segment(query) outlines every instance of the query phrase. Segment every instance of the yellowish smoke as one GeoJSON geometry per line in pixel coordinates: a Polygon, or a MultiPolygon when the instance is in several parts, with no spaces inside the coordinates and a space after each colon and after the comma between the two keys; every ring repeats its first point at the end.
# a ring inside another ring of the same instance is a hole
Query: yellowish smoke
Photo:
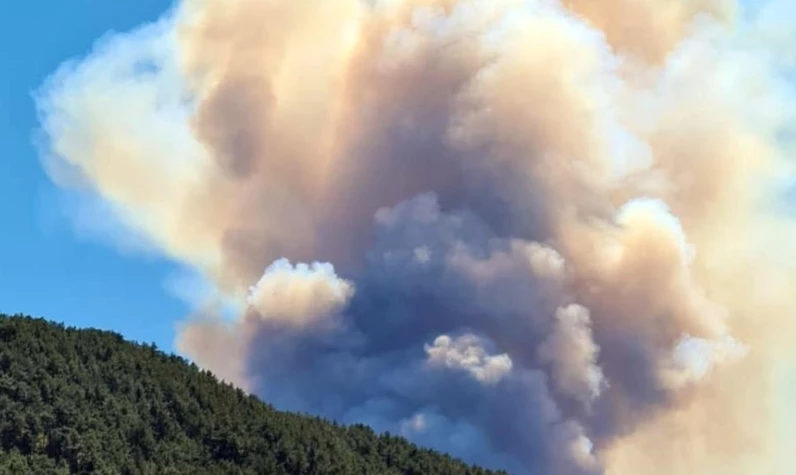
{"type": "MultiPolygon", "coordinates": [[[[375,254],[386,263],[397,253],[370,249],[383,228],[400,244],[425,240],[402,221],[413,205],[412,223],[440,223],[446,242],[467,243],[457,211],[474,214],[492,237],[479,253],[455,244],[441,253],[431,242],[413,249],[413,265],[437,263],[474,291],[449,298],[473,298],[484,310],[539,322],[539,334],[507,336],[517,321],[487,318],[450,324],[428,340],[429,326],[404,328],[419,339],[406,347],[438,369],[470,373],[487,394],[501,391],[500,381],[523,370],[545,372],[562,421],[538,464],[491,429],[482,428],[490,445],[532,474],[606,473],[610,475],[779,475],[796,469],[796,402],[783,403],[795,362],[796,230],[782,193],[794,177],[793,165],[795,37],[773,20],[796,12],[785,0],[751,7],[726,0],[381,0],[185,0],[159,22],[103,41],[90,56],[55,73],[38,98],[48,146],[43,149],[48,170],[59,185],[79,185],[115,209],[121,233],[135,232],[160,252],[207,275],[222,295],[246,308],[235,322],[189,321],[179,337],[180,348],[199,362],[255,392],[275,378],[280,359],[257,357],[270,324],[291,335],[313,326],[340,327],[359,307],[345,308],[358,292],[367,293],[375,254]],[[531,306],[519,290],[524,281],[552,307],[531,306]],[[292,267],[279,259],[332,262],[345,279],[323,265],[292,267]],[[440,206],[411,199],[433,191],[440,206]]],[[[408,434],[426,427],[418,415],[405,420],[408,434]]],[[[300,358],[302,371],[319,363],[310,351],[300,358]]],[[[366,341],[371,328],[355,318],[366,341]]]]}

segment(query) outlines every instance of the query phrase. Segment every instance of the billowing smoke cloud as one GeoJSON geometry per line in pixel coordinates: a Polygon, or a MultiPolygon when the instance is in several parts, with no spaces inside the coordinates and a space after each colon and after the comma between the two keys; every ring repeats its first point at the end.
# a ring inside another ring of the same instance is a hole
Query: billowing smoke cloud
{"type": "Polygon", "coordinates": [[[588,404],[600,395],[605,384],[601,368],[597,365],[596,360],[599,349],[593,341],[591,333],[589,312],[585,307],[575,304],[571,304],[566,307],[559,308],[556,312],[557,323],[548,340],[540,348],[540,355],[542,359],[550,362],[553,367],[553,373],[556,384],[561,392],[580,399],[583,403],[588,404]]]}
{"type": "Polygon", "coordinates": [[[94,223],[100,236],[158,251],[200,274],[211,284],[204,307],[181,324],[177,345],[186,356],[284,409],[305,411],[347,422],[362,422],[488,466],[535,474],[741,475],[790,473],[796,466],[794,408],[782,403],[794,374],[796,226],[786,203],[796,176],[790,157],[796,149],[795,38],[787,21],[796,11],[786,0],[746,6],[727,0],[391,0],[184,0],[159,22],[103,39],[88,57],[64,65],[38,93],[45,164],[56,183],[96,203],[115,221],[94,223]],[[239,311],[233,318],[218,316],[221,307],[239,311]]]}

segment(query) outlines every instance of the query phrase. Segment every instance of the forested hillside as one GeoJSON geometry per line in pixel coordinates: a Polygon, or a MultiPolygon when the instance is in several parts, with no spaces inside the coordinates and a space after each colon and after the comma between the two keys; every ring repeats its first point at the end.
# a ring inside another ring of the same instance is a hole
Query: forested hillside
{"type": "Polygon", "coordinates": [[[467,466],[445,455],[422,449],[394,436],[378,435],[365,426],[342,427],[317,418],[279,412],[256,398],[219,381],[214,376],[176,356],[165,354],[154,347],[126,342],[120,335],[109,332],[68,328],[38,318],[0,316],[0,474],[252,474],[486,474],[492,472],[467,466]]]}

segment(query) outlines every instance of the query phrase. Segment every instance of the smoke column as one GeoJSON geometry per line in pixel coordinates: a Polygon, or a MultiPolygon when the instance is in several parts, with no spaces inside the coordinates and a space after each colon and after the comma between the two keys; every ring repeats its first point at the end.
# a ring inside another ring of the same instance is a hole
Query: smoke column
{"type": "Polygon", "coordinates": [[[779,475],[796,470],[795,346],[796,222],[790,206],[796,181],[792,158],[796,148],[796,36],[790,22],[796,6],[787,0],[738,5],[731,0],[182,0],[163,18],[129,33],[108,35],[87,56],[64,64],[37,92],[43,164],[67,196],[78,196],[81,228],[114,243],[163,254],[208,281],[199,309],[179,326],[177,348],[199,364],[283,409],[306,411],[347,423],[362,422],[484,465],[537,475],[779,475]]]}

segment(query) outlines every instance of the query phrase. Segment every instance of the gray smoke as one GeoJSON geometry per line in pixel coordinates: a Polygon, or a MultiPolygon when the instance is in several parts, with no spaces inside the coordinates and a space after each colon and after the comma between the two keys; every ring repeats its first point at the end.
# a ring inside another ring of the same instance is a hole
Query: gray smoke
{"type": "Polygon", "coordinates": [[[770,475],[796,468],[785,388],[793,365],[796,225],[781,209],[781,190],[796,177],[793,164],[795,38],[778,19],[794,13],[791,3],[771,0],[753,12],[730,0],[383,0],[183,0],[159,22],[103,40],[87,58],[64,65],[39,92],[45,162],[56,183],[102,206],[95,233],[166,255],[207,280],[201,308],[180,326],[176,346],[199,364],[283,409],[310,412],[345,422],[362,422],[481,464],[541,475],[770,475]]]}

